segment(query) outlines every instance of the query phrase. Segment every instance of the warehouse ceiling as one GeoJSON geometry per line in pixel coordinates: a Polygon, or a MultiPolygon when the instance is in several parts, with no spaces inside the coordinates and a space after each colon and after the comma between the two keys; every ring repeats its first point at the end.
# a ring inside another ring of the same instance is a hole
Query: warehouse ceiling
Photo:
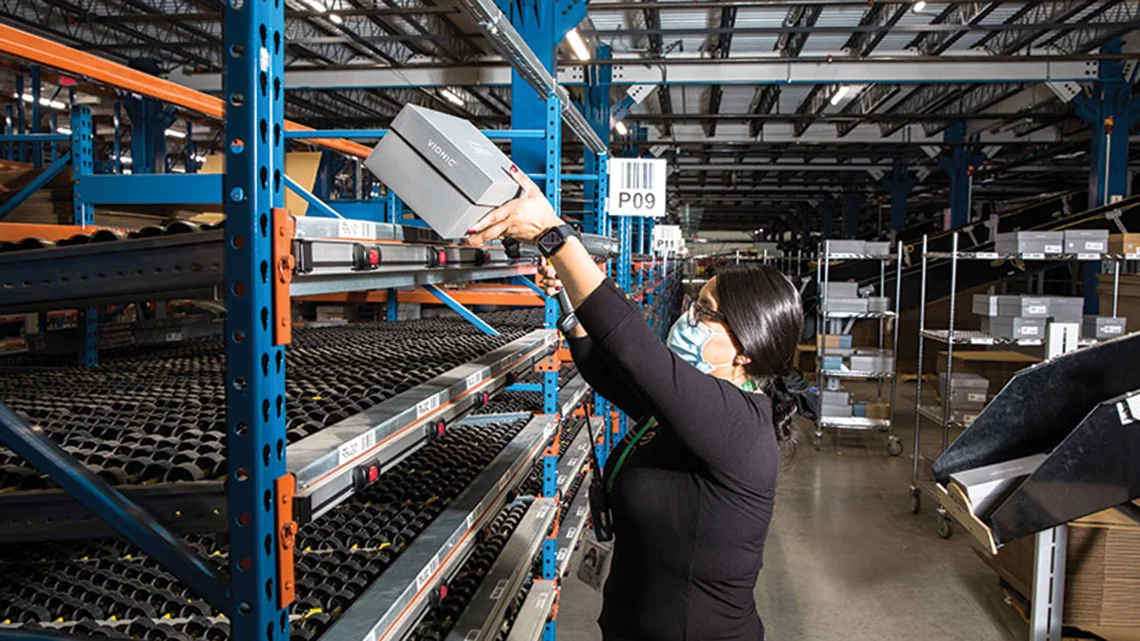
{"type": "MultiPolygon", "coordinates": [[[[614,153],[653,153],[671,160],[671,205],[702,210],[702,228],[757,228],[770,216],[813,207],[830,194],[862,192],[871,211],[885,192],[880,180],[901,162],[920,179],[910,209],[931,212],[945,207],[947,182],[936,161],[948,125],[964,120],[969,137],[990,158],[975,176],[976,199],[1000,202],[1087,186],[1089,134],[1068,99],[1089,84],[1047,83],[1020,70],[1037,62],[1080,64],[1094,70],[1102,45],[1122,37],[1126,53],[1140,51],[1140,2],[1129,0],[997,2],[876,2],[864,0],[774,0],[643,1],[593,1],[579,31],[591,45],[610,45],[614,75],[613,101],[620,104],[633,82],[653,85],[621,122],[632,134],[614,137],[614,153]]],[[[474,24],[449,0],[287,0],[287,117],[321,128],[383,128],[404,104],[416,103],[471,118],[485,128],[508,127],[510,110],[509,74],[474,24]]],[[[209,91],[220,88],[222,0],[0,0],[0,20],[117,61],[152,67],[178,81],[209,91]]],[[[201,150],[216,144],[218,123],[195,121],[192,135],[201,150]]],[[[578,60],[566,43],[558,50],[563,81],[572,85],[578,60]]],[[[113,92],[88,89],[108,127],[113,92]]],[[[567,165],[581,163],[581,147],[567,134],[567,165]]],[[[1140,163],[1140,145],[1136,145],[1132,162],[1140,163]]]]}

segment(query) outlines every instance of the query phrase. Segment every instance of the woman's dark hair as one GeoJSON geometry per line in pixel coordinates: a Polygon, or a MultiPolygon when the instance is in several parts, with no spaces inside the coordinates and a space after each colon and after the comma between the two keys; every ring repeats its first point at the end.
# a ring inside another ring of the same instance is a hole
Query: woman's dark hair
{"type": "Polygon", "coordinates": [[[724,315],[741,352],[752,360],[745,367],[746,372],[773,401],[773,417],[777,438],[787,452],[794,450],[796,435],[792,422],[797,410],[810,417],[814,411],[809,384],[792,368],[792,360],[801,335],[803,320],[803,309],[799,292],[788,278],[771,266],[753,263],[724,265],[717,273],[716,289],[720,310],[724,315]]]}

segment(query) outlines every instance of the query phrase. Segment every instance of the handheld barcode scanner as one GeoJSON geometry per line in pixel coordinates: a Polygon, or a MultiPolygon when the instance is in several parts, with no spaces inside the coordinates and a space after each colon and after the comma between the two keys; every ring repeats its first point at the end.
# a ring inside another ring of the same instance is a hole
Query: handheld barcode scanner
{"type": "MultiPolygon", "coordinates": [[[[559,291],[556,297],[558,301],[562,312],[557,324],[559,329],[563,334],[567,334],[577,326],[578,322],[571,302],[565,290],[559,291]]],[[[507,238],[501,241],[508,256],[515,258],[520,257],[520,244],[517,240],[507,238]]]]}

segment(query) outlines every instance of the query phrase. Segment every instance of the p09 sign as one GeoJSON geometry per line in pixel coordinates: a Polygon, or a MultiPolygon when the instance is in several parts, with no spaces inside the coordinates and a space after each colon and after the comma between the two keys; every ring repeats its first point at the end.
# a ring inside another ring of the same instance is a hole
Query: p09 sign
{"type": "Polygon", "coordinates": [[[661,217],[666,214],[665,186],[667,166],[665,159],[638,159],[612,158],[609,163],[609,213],[613,216],[661,217]]]}

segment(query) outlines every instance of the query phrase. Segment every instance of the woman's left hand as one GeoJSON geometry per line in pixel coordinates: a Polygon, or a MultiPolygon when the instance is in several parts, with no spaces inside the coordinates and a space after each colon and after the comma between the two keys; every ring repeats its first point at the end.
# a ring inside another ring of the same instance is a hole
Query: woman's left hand
{"type": "Polygon", "coordinates": [[[465,243],[472,245],[481,245],[491,240],[507,237],[529,244],[535,244],[539,236],[547,230],[562,223],[555,213],[553,208],[541,190],[516,166],[512,166],[510,173],[523,190],[523,195],[492,211],[474,225],[470,231],[465,243]]]}

